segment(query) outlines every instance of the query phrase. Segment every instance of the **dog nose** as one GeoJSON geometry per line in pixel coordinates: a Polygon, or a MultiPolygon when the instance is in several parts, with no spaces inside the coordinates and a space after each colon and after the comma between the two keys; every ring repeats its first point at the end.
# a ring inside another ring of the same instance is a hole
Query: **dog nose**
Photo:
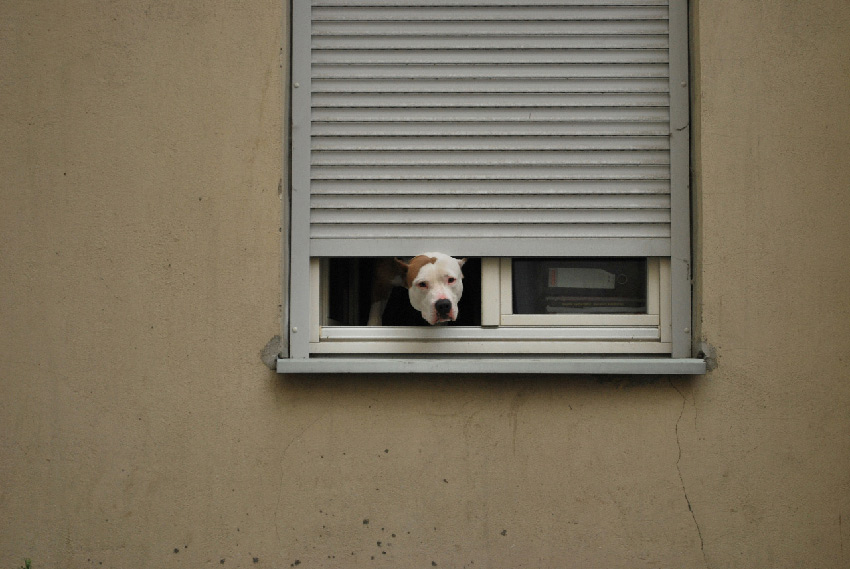
{"type": "Polygon", "coordinates": [[[438,315],[442,317],[446,317],[450,314],[452,306],[452,302],[447,299],[440,299],[435,302],[435,308],[438,315]]]}

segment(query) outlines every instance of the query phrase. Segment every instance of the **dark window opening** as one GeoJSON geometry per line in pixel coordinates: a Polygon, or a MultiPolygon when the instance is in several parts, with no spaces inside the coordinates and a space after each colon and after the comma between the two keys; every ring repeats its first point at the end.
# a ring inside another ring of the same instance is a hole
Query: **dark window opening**
{"type": "MultiPolygon", "coordinates": [[[[330,325],[343,326],[367,326],[372,299],[372,288],[377,258],[368,258],[345,257],[328,259],[328,297],[327,314],[330,325]]],[[[458,320],[446,325],[461,326],[481,326],[481,260],[476,258],[468,258],[462,269],[464,290],[458,306],[459,310],[458,320]]],[[[410,304],[407,291],[404,287],[393,287],[383,315],[382,326],[430,326],[410,304]]]]}

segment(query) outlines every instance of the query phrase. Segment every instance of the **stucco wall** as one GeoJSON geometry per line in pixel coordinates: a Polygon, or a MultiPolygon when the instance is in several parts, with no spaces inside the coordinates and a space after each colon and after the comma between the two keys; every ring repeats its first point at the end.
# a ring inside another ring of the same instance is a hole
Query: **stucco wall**
{"type": "Polygon", "coordinates": [[[850,5],[845,0],[753,2],[703,0],[692,5],[696,294],[699,336],[716,349],[717,369],[698,378],[372,377],[299,379],[275,375],[260,362],[259,350],[279,330],[281,129],[284,109],[281,58],[283,9],[278,2],[78,1],[0,3],[0,414],[0,567],[18,567],[29,557],[35,569],[106,567],[664,567],[850,567],[850,308],[850,270],[847,266],[850,162],[850,5]]]}

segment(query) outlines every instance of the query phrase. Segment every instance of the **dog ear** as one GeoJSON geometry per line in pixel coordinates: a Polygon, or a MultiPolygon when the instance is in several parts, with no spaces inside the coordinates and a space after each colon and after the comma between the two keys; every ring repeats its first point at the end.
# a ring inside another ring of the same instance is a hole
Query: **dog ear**
{"type": "MultiPolygon", "coordinates": [[[[462,269],[463,265],[467,262],[467,258],[457,259],[459,267],[462,269]]],[[[464,278],[464,275],[461,269],[460,279],[464,278]]]]}
{"type": "Polygon", "coordinates": [[[405,263],[405,262],[398,258],[394,258],[394,260],[396,267],[403,271],[403,274],[407,272],[409,268],[409,264],[405,263]]]}
{"type": "Polygon", "coordinates": [[[402,283],[405,288],[409,288],[409,284],[407,282],[407,276],[410,266],[409,264],[405,262],[398,258],[393,258],[393,265],[397,273],[397,277],[400,277],[402,283]]]}

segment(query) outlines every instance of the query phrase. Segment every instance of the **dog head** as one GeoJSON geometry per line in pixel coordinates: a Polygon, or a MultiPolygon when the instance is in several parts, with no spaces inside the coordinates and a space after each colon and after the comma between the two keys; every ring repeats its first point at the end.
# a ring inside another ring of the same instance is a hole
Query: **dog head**
{"type": "Polygon", "coordinates": [[[461,268],[467,259],[456,259],[441,253],[426,253],[415,257],[408,263],[398,262],[406,272],[404,283],[407,289],[411,305],[420,312],[423,318],[431,325],[456,320],[458,315],[458,305],[463,289],[461,268]]]}

